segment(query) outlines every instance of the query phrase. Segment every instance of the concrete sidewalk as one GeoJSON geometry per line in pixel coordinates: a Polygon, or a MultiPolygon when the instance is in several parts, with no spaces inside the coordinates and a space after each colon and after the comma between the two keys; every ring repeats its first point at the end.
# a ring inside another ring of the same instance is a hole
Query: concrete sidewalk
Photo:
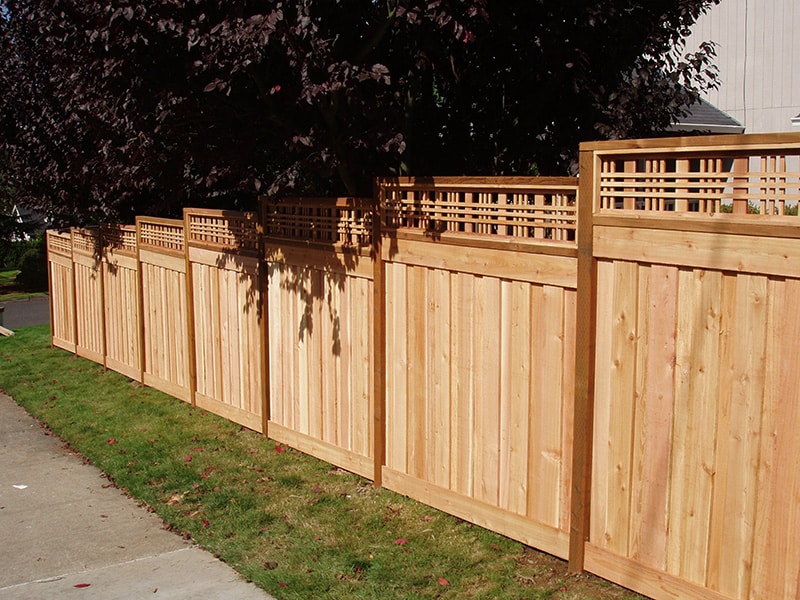
{"type": "Polygon", "coordinates": [[[271,596],[244,580],[229,567],[206,552],[162,528],[162,521],[109,484],[100,471],[66,449],[8,396],[0,394],[0,600],[46,600],[68,598],[103,600],[159,599],[182,600],[194,599],[269,600],[271,596]]]}

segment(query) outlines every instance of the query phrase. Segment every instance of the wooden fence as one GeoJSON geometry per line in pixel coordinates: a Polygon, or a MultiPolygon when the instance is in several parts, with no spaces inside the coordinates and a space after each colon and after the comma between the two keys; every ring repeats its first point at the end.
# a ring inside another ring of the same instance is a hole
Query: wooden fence
{"type": "Polygon", "coordinates": [[[589,284],[579,288],[579,313],[595,317],[578,343],[580,371],[593,373],[593,383],[575,404],[582,427],[593,435],[576,469],[577,506],[586,505],[588,521],[576,524],[585,539],[585,568],[655,598],[796,598],[800,587],[800,469],[800,387],[795,363],[800,349],[800,260],[800,223],[796,214],[800,193],[800,136],[788,135],[704,138],[589,144],[582,146],[581,197],[581,233],[592,232],[581,261],[589,284]]]}
{"type": "Polygon", "coordinates": [[[380,484],[569,560],[572,570],[585,569],[655,598],[795,598],[800,587],[800,475],[799,469],[800,387],[794,364],[800,348],[799,263],[800,135],[639,140],[582,145],[580,181],[542,178],[440,178],[379,180],[377,199],[309,199],[263,202],[261,216],[187,209],[181,222],[139,218],[135,228],[48,234],[54,344],[88,357],[309,453],[375,480],[380,484]]]}

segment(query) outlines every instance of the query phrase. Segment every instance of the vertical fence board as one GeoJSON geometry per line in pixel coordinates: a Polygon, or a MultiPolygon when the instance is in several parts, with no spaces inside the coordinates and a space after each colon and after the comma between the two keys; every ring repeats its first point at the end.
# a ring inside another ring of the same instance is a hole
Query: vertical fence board
{"type": "Polygon", "coordinates": [[[662,569],[666,568],[668,485],[674,403],[675,349],[675,336],[677,301],[677,268],[655,265],[640,269],[640,305],[646,309],[639,312],[638,327],[640,334],[640,347],[637,359],[636,393],[641,399],[635,415],[633,461],[634,475],[631,492],[630,555],[635,559],[662,569]]]}
{"type": "MultiPolygon", "coordinates": [[[[453,362],[451,372],[451,450],[450,469],[451,477],[448,487],[458,493],[468,497],[472,496],[474,491],[472,470],[475,448],[472,442],[475,416],[475,399],[472,375],[475,365],[474,350],[474,323],[472,317],[474,313],[474,278],[468,274],[454,273],[451,301],[451,313],[455,318],[455,326],[451,334],[451,358],[453,362]]],[[[391,465],[395,470],[404,471],[404,465],[391,465]]]]}

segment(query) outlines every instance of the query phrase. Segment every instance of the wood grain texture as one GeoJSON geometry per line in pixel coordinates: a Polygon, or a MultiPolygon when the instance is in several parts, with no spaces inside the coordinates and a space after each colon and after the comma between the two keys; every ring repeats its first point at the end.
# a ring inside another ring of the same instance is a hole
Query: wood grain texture
{"type": "MultiPolygon", "coordinates": [[[[363,465],[374,453],[372,352],[373,270],[365,267],[370,259],[361,257],[361,268],[351,272],[343,266],[350,259],[344,254],[317,248],[306,248],[301,251],[278,252],[273,248],[266,250],[268,265],[267,300],[269,319],[267,335],[270,370],[269,392],[270,404],[268,428],[270,437],[274,429],[296,434],[286,442],[293,444],[293,440],[303,440],[303,447],[320,458],[348,456],[346,464],[334,463],[345,468],[352,464],[363,465]]],[[[368,473],[360,467],[359,473],[371,478],[374,474],[372,468],[368,473]]]]}
{"type": "MultiPolygon", "coordinates": [[[[383,254],[386,272],[387,374],[387,469],[419,483],[411,486],[413,490],[442,489],[483,510],[487,505],[565,534],[569,529],[570,453],[562,445],[572,440],[572,410],[564,407],[572,402],[576,295],[570,288],[530,283],[526,278],[500,278],[461,270],[457,247],[430,250],[438,256],[454,258],[430,267],[402,252],[383,254]]],[[[417,256],[428,253],[423,242],[435,248],[441,241],[418,242],[417,256]]],[[[391,487],[398,479],[384,471],[384,486],[391,487]]],[[[526,257],[533,263],[540,258],[532,254],[526,257]]]]}

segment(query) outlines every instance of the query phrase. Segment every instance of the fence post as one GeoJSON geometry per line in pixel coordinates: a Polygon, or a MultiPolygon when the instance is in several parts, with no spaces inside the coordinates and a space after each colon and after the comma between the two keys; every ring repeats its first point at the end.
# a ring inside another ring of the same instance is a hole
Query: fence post
{"type": "Polygon", "coordinates": [[[144,383],[144,376],[146,369],[145,327],[144,298],[143,280],[144,280],[140,250],[141,230],[140,218],[136,216],[135,223],[136,230],[135,237],[135,245],[137,289],[137,307],[139,319],[139,343],[140,359],[139,363],[140,371],[139,381],[144,383]]]}
{"type": "Polygon", "coordinates": [[[375,488],[382,486],[382,468],[385,463],[386,446],[385,441],[386,424],[385,419],[385,343],[385,292],[384,269],[382,258],[382,211],[383,189],[376,179],[373,192],[372,221],[373,283],[373,359],[372,363],[373,379],[373,429],[374,445],[373,450],[374,472],[373,480],[375,488]]]}
{"type": "Polygon", "coordinates": [[[580,176],[579,180],[577,237],[578,251],[577,294],[574,419],[569,561],[569,570],[573,572],[583,572],[585,546],[589,533],[593,431],[596,295],[596,266],[593,254],[593,214],[595,206],[596,180],[599,173],[599,167],[594,151],[582,144],[580,151],[580,176]]]}
{"type": "Polygon", "coordinates": [[[186,267],[185,284],[186,310],[188,353],[189,381],[190,404],[196,407],[197,378],[196,371],[196,347],[194,313],[193,290],[192,266],[190,258],[190,226],[189,209],[184,208],[183,214],[184,247],[185,269],[186,267]]]}
{"type": "MultiPolygon", "coordinates": [[[[49,321],[51,334],[50,337],[50,345],[51,349],[55,347],[54,342],[54,306],[53,308],[54,298],[51,256],[51,231],[47,230],[45,233],[47,257],[48,294],[49,321]]],[[[0,319],[0,326],[3,325],[2,319],[0,319]]]]}
{"type": "Polygon", "coordinates": [[[108,371],[108,348],[107,335],[106,312],[105,284],[104,251],[104,240],[101,227],[98,227],[96,241],[97,245],[96,252],[96,258],[98,265],[100,289],[101,322],[102,340],[102,352],[104,373],[108,371]]]}
{"type": "Polygon", "coordinates": [[[269,268],[266,258],[266,245],[265,241],[266,231],[266,205],[264,197],[259,197],[258,218],[258,250],[259,272],[259,304],[260,318],[259,322],[260,340],[262,349],[261,356],[262,406],[262,433],[264,437],[268,437],[268,424],[270,419],[271,401],[270,374],[269,363],[270,358],[269,327],[268,319],[269,311],[269,295],[268,291],[269,275],[269,268]]]}
{"type": "Polygon", "coordinates": [[[72,266],[71,272],[72,284],[72,300],[73,308],[72,312],[73,326],[75,349],[73,350],[76,357],[78,352],[79,339],[77,305],[77,284],[75,263],[75,254],[73,228],[70,228],[70,247],[72,266]]]}

